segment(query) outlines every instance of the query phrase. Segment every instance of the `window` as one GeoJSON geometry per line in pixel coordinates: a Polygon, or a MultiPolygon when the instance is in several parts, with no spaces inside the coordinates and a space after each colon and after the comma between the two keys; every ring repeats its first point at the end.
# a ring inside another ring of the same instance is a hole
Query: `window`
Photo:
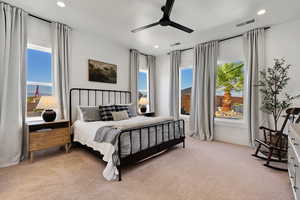
{"type": "Polygon", "coordinates": [[[147,109],[145,110],[149,110],[149,81],[147,64],[146,57],[146,56],[141,55],[143,56],[139,56],[139,64],[138,83],[138,93],[139,91],[138,100],[138,105],[141,107],[146,107],[147,109]],[[140,101],[142,97],[143,99],[141,103],[144,105],[140,105],[140,101]]]}
{"type": "Polygon", "coordinates": [[[245,103],[247,103],[244,97],[245,91],[245,86],[244,77],[246,77],[247,70],[244,64],[245,57],[243,51],[243,37],[239,37],[220,43],[220,48],[219,52],[218,65],[216,71],[216,89],[215,114],[216,118],[222,119],[237,120],[243,120],[244,118],[245,103]]]}
{"type": "Polygon", "coordinates": [[[146,71],[140,70],[139,73],[138,82],[139,100],[143,97],[147,98],[148,100],[148,72],[146,71]]]}
{"type": "Polygon", "coordinates": [[[27,117],[40,117],[42,110],[35,109],[37,106],[42,95],[43,96],[52,96],[53,90],[52,72],[51,57],[51,49],[37,46],[33,45],[28,45],[27,52],[27,117]]]}
{"type": "Polygon", "coordinates": [[[180,109],[180,113],[184,115],[189,115],[190,113],[191,98],[192,80],[193,75],[192,71],[192,67],[188,67],[186,68],[181,68],[180,71],[180,91],[181,95],[180,100],[181,104],[180,109]]]}
{"type": "Polygon", "coordinates": [[[244,63],[241,61],[234,62],[230,62],[219,64],[217,68],[216,77],[216,110],[215,114],[217,118],[238,119],[243,119],[244,101],[244,94],[243,96],[244,88],[244,63]]]}

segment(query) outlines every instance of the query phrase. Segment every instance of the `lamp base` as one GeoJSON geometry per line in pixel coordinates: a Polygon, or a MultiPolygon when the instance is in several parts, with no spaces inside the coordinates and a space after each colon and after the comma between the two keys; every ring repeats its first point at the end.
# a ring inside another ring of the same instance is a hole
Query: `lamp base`
{"type": "Polygon", "coordinates": [[[140,108],[140,112],[143,114],[144,113],[146,113],[147,109],[147,107],[145,106],[141,106],[140,108]]]}
{"type": "Polygon", "coordinates": [[[56,118],[56,112],[54,110],[48,109],[46,111],[45,109],[42,113],[42,117],[45,122],[53,122],[56,118]]]}

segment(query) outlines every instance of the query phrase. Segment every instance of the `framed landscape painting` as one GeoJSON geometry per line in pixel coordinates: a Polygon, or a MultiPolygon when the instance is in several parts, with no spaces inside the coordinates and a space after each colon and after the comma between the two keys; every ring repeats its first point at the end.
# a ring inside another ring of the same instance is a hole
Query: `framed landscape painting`
{"type": "Polygon", "coordinates": [[[116,84],[117,82],[117,65],[107,63],[90,59],[88,60],[89,74],[89,81],[101,82],[106,83],[116,84]]]}

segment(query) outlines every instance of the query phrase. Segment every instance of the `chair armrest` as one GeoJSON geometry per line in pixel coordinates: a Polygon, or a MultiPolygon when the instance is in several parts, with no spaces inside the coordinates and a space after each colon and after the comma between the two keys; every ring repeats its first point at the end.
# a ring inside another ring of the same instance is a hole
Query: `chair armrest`
{"type": "Polygon", "coordinates": [[[273,132],[280,132],[278,131],[277,131],[267,128],[263,126],[259,127],[259,129],[261,129],[273,132]]]}

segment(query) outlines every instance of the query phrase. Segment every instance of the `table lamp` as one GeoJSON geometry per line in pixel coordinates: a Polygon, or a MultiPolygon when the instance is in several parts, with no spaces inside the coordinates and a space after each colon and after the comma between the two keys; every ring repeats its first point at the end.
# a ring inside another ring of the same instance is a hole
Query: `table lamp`
{"type": "Polygon", "coordinates": [[[145,106],[149,104],[149,103],[148,99],[146,97],[142,97],[139,101],[140,108],[140,112],[143,113],[145,113],[147,110],[147,106],[145,106]]]}
{"type": "Polygon", "coordinates": [[[55,120],[56,118],[56,113],[53,109],[57,108],[57,102],[56,97],[52,96],[42,96],[36,108],[36,109],[40,109],[45,110],[42,113],[42,117],[45,122],[51,122],[55,120]]]}

